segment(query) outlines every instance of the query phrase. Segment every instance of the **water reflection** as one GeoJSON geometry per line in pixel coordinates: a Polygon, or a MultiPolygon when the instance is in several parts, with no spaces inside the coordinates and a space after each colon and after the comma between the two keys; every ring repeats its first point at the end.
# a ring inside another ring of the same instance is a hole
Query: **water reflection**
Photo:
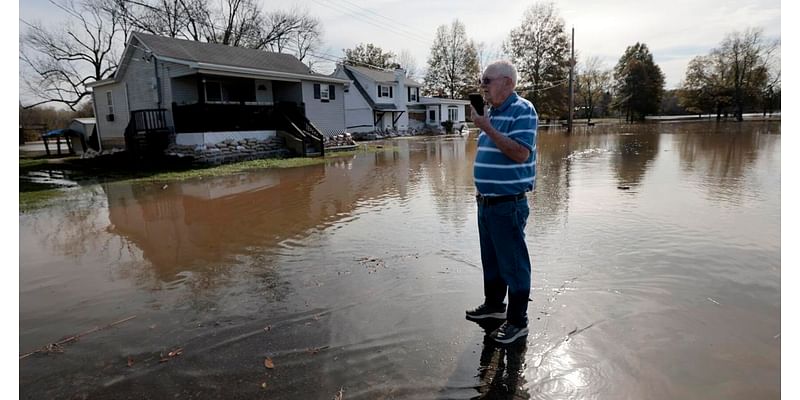
{"type": "Polygon", "coordinates": [[[152,397],[176,388],[197,388],[198,397],[227,397],[330,398],[343,386],[346,398],[564,398],[770,398],[779,393],[780,343],[780,138],[772,125],[741,124],[724,127],[704,123],[631,126],[601,127],[569,135],[543,130],[538,137],[539,165],[528,235],[534,266],[530,336],[510,347],[499,347],[485,335],[496,327],[480,327],[463,320],[463,311],[481,292],[481,278],[471,169],[476,147],[475,137],[401,139],[386,143],[386,149],[303,168],[257,171],[226,177],[160,184],[102,184],[76,189],[53,207],[20,216],[20,351],[134,314],[135,322],[103,332],[56,357],[33,358],[21,366],[20,385],[27,397],[152,397]],[[187,345],[185,354],[165,367],[157,362],[159,352],[172,345],[187,345]],[[265,372],[264,357],[272,357],[277,368],[265,372]],[[133,369],[124,365],[127,354],[137,355],[133,369]]]}
{"type": "Polygon", "coordinates": [[[480,393],[475,399],[526,399],[530,398],[526,385],[525,375],[525,357],[527,350],[527,337],[521,338],[507,345],[501,345],[488,335],[501,325],[503,321],[487,321],[478,323],[485,332],[479,362],[478,374],[479,384],[475,389],[480,393]]]}
{"type": "Polygon", "coordinates": [[[747,186],[756,183],[746,177],[752,174],[758,159],[770,163],[780,163],[780,158],[773,158],[775,142],[768,135],[780,133],[780,123],[760,123],[747,126],[737,126],[735,131],[731,131],[730,126],[722,124],[698,124],[689,126],[690,134],[676,135],[676,147],[680,155],[681,167],[691,183],[697,185],[706,192],[711,200],[726,202],[741,202],[743,198],[761,192],[747,186]],[[767,154],[766,160],[760,156],[762,152],[767,154]]]}

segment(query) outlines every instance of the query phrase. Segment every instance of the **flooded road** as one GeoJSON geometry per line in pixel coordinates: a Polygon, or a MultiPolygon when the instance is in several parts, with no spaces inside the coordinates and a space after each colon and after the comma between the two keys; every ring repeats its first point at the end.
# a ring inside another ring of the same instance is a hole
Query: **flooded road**
{"type": "Polygon", "coordinates": [[[246,398],[329,399],[341,393],[345,399],[408,398],[630,399],[776,399],[780,397],[780,220],[781,146],[780,123],[681,123],[596,127],[590,132],[540,131],[536,193],[528,195],[532,208],[526,234],[533,262],[529,337],[506,349],[484,340],[484,328],[464,319],[464,310],[482,302],[482,280],[472,177],[475,136],[395,139],[382,151],[333,160],[323,165],[162,184],[107,183],[72,187],[65,199],[35,213],[20,215],[20,353],[133,316],[131,320],[90,333],[48,354],[36,354],[20,361],[20,398],[246,398]]]}

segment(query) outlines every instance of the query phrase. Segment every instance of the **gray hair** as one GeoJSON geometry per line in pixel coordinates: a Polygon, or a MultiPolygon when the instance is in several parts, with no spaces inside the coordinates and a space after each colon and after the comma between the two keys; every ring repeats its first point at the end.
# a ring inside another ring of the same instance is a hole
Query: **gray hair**
{"type": "Polygon", "coordinates": [[[516,87],[517,81],[517,71],[514,65],[510,61],[506,60],[497,60],[488,65],[484,73],[491,69],[495,71],[500,75],[505,77],[509,77],[512,81],[514,87],[516,87]]]}

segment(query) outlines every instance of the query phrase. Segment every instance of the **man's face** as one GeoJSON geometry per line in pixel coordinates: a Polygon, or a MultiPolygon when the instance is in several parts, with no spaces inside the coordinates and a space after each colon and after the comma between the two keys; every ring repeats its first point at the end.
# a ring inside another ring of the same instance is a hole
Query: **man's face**
{"type": "Polygon", "coordinates": [[[502,76],[495,70],[489,67],[482,76],[480,84],[485,100],[494,107],[499,107],[503,103],[510,93],[509,89],[511,86],[511,78],[502,76]]]}

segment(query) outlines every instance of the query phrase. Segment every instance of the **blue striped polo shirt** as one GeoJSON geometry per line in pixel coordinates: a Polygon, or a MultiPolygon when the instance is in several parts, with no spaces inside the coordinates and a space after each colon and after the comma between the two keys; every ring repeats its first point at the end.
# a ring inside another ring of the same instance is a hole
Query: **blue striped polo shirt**
{"type": "Polygon", "coordinates": [[[536,138],[538,123],[538,117],[535,109],[531,102],[519,96],[514,91],[499,108],[490,108],[489,115],[492,126],[499,132],[514,140],[530,150],[530,155],[524,163],[518,163],[510,159],[497,148],[494,143],[486,133],[481,131],[478,140],[478,144],[474,166],[474,180],[478,193],[488,196],[513,195],[533,190],[535,184],[536,138]]]}

